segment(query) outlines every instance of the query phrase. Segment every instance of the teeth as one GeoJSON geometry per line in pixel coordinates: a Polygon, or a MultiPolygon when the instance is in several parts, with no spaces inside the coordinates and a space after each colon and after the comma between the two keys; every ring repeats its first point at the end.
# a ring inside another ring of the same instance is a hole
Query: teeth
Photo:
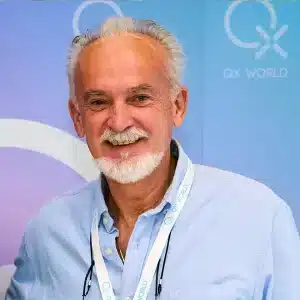
{"type": "Polygon", "coordinates": [[[132,138],[128,138],[128,142],[131,143],[135,141],[137,139],[134,137],[130,137],[132,138]]]}
{"type": "Polygon", "coordinates": [[[115,146],[120,145],[125,145],[132,144],[139,140],[139,138],[135,138],[135,139],[126,140],[122,141],[118,141],[114,139],[109,141],[111,144],[115,146]]]}

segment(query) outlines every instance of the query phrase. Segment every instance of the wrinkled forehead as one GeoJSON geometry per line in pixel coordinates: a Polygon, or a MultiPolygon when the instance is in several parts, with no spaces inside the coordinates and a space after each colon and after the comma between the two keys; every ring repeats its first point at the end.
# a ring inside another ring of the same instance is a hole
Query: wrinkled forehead
{"type": "Polygon", "coordinates": [[[128,33],[116,35],[96,40],[82,50],[78,58],[78,62],[75,71],[75,80],[76,86],[80,85],[83,88],[97,88],[101,86],[102,89],[108,88],[128,88],[129,85],[135,85],[143,83],[147,83],[152,85],[167,84],[168,80],[168,64],[169,62],[167,49],[157,41],[150,37],[143,36],[139,34],[128,33]]]}

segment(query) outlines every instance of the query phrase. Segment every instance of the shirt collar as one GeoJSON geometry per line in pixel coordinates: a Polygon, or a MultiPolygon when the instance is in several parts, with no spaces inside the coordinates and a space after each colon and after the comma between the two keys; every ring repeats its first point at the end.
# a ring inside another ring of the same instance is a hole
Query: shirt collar
{"type": "MultiPolygon", "coordinates": [[[[173,138],[170,145],[170,150],[173,156],[177,158],[177,163],[174,175],[171,183],[161,203],[157,207],[146,212],[145,215],[152,215],[160,213],[163,210],[167,210],[172,204],[176,200],[177,192],[182,181],[185,175],[188,165],[188,157],[187,155],[178,141],[173,138]]],[[[108,231],[111,231],[113,227],[113,223],[112,219],[108,216],[108,209],[105,200],[105,194],[107,190],[107,182],[103,174],[99,174],[99,178],[95,183],[95,209],[98,210],[99,222],[103,222],[104,217],[106,221],[104,225],[108,231]]]]}

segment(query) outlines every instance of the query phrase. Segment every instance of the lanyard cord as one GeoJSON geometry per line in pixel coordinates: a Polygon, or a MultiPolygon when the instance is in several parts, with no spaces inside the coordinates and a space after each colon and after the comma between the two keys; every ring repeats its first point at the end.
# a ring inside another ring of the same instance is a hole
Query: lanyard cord
{"type": "Polygon", "coordinates": [[[156,270],[156,282],[155,295],[155,299],[157,299],[157,296],[160,296],[162,289],[162,282],[164,271],[165,266],[168,252],[171,235],[172,231],[171,231],[168,238],[167,243],[166,249],[163,262],[162,270],[159,281],[158,280],[158,274],[160,267],[160,263],[161,259],[159,259],[156,270]]]}
{"type": "Polygon", "coordinates": [[[95,264],[93,257],[92,246],[91,233],[90,236],[90,252],[91,264],[88,270],[84,280],[83,292],[82,296],[82,300],[84,300],[84,299],[87,295],[88,294],[91,287],[92,280],[93,268],[95,264]],[[89,280],[87,285],[87,280],[89,276],[89,280]]]}
{"type": "MultiPolygon", "coordinates": [[[[163,262],[162,270],[159,281],[158,278],[158,274],[160,269],[160,265],[161,259],[159,259],[156,270],[156,279],[155,294],[155,298],[156,300],[158,296],[160,296],[162,289],[162,281],[166,262],[169,246],[172,231],[171,231],[168,238],[166,249],[163,262]]],[[[90,250],[91,264],[85,276],[83,289],[82,300],[86,299],[85,298],[88,294],[91,287],[92,280],[93,268],[95,264],[93,257],[92,247],[91,242],[91,235],[90,238],[90,250]],[[89,276],[89,280],[87,283],[88,278],[89,276]]]]}

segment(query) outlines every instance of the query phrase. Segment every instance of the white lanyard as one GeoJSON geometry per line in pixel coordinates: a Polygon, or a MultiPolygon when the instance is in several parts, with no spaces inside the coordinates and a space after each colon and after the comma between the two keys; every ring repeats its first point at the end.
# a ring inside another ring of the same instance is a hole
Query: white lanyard
{"type": "MultiPolygon", "coordinates": [[[[133,300],[146,300],[147,298],[152,281],[157,265],[167,241],[169,235],[187,199],[194,177],[194,167],[189,158],[188,160],[188,167],[183,180],[178,190],[176,201],[171,206],[164,219],[156,239],[147,259],[133,300]]],[[[96,211],[94,216],[91,235],[92,241],[92,248],[98,282],[103,300],[116,300],[113,290],[100,248],[100,244],[98,228],[99,217],[97,211],[96,211]]]]}

